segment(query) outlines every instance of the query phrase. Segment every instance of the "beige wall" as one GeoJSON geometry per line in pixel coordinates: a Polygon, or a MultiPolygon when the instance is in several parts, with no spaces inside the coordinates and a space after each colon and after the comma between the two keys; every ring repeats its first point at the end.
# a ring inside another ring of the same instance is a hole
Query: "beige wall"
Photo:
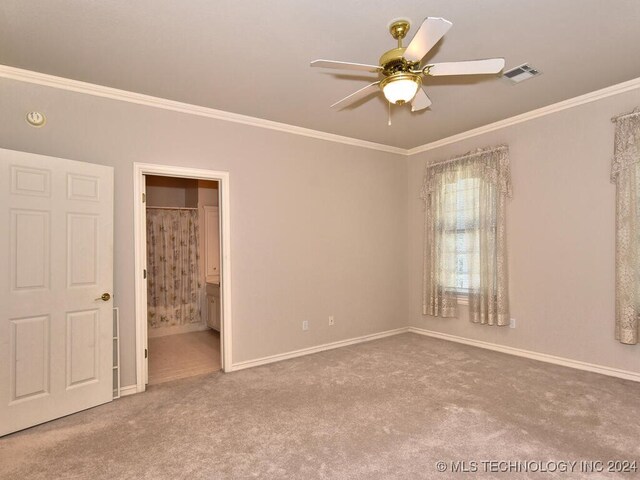
{"type": "Polygon", "coordinates": [[[609,118],[640,105],[640,90],[634,90],[469,139],[408,158],[410,324],[421,328],[632,371],[640,372],[640,346],[621,345],[614,340],[614,186],[609,181],[610,163],[613,151],[613,125],[609,118]],[[418,196],[425,164],[481,147],[505,143],[510,147],[514,196],[507,204],[507,236],[510,272],[511,314],[516,320],[517,328],[483,326],[469,323],[464,306],[459,319],[440,319],[421,315],[423,206],[418,196]]]}
{"type": "Polygon", "coordinates": [[[613,139],[611,116],[640,105],[640,89],[543,117],[407,158],[395,155],[262,129],[155,109],[2,79],[0,83],[0,147],[115,166],[115,304],[121,307],[123,386],[135,382],[133,298],[132,165],[134,161],[230,171],[231,188],[234,338],[234,363],[407,325],[633,371],[640,371],[640,347],[619,345],[613,338],[614,292],[614,187],[608,182],[613,139]],[[418,198],[424,164],[483,146],[508,143],[511,150],[514,197],[508,204],[508,236],[512,314],[517,320],[517,329],[478,326],[468,323],[463,306],[460,319],[436,319],[421,315],[422,206],[418,198]],[[24,120],[24,113],[37,107],[49,116],[44,129],[30,128],[24,120]],[[326,316],[334,314],[337,325],[329,328],[326,316]],[[301,332],[301,321],[310,321],[310,332],[301,332]]]}
{"type": "Polygon", "coordinates": [[[406,265],[406,164],[401,156],[268,130],[140,106],[2,79],[0,83],[0,147],[113,166],[115,170],[115,302],[121,309],[123,386],[135,383],[135,354],[133,252],[133,161],[229,171],[231,199],[231,245],[233,296],[233,362],[237,362],[395,328],[407,324],[406,265]],[[40,129],[29,127],[24,120],[25,113],[34,109],[42,110],[48,117],[47,127],[40,129]],[[310,331],[301,331],[302,320],[310,321],[310,331]],[[336,326],[329,327],[327,318],[335,314],[336,326]]]}

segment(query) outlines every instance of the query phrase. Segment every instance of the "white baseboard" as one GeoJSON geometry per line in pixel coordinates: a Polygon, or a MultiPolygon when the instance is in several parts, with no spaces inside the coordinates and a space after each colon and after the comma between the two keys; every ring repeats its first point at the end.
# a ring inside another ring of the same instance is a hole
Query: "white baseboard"
{"type": "Polygon", "coordinates": [[[122,397],[130,395],[137,393],[137,387],[136,383],[131,385],[125,386],[120,388],[120,397],[122,397]]]}
{"type": "Polygon", "coordinates": [[[629,380],[640,382],[640,373],[599,365],[537,352],[476,340],[415,327],[407,327],[409,332],[454,342],[473,346],[517,356],[563,366],[629,380]]]}
{"type": "Polygon", "coordinates": [[[267,364],[329,350],[346,346],[370,341],[409,332],[409,327],[400,328],[344,340],[329,343],[288,352],[236,363],[232,364],[232,371],[235,371],[267,364]]]}
{"type": "MultiPolygon", "coordinates": [[[[468,345],[535,360],[624,379],[633,381],[640,382],[640,372],[633,372],[551,355],[492,343],[424,329],[416,327],[404,327],[400,328],[329,343],[246,361],[235,363],[229,371],[237,371],[329,350],[383,338],[408,332],[468,345]]],[[[137,393],[137,386],[134,384],[120,388],[121,397],[137,393]]]]}

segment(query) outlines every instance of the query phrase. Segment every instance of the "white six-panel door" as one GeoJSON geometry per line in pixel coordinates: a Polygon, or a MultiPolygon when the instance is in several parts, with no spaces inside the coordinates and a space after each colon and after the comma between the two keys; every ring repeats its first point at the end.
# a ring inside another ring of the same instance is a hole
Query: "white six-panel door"
{"type": "Polygon", "coordinates": [[[112,316],[113,301],[102,294],[113,294],[113,169],[109,167],[33,154],[0,149],[0,436],[112,400],[113,383],[112,316]]]}

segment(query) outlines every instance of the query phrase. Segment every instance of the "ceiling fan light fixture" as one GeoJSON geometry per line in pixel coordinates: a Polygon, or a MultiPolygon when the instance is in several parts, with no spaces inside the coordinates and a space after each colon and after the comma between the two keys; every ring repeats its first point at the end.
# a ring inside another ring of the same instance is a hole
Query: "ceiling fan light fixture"
{"type": "Polygon", "coordinates": [[[396,73],[398,74],[391,75],[382,80],[380,86],[386,99],[391,103],[398,105],[402,105],[411,101],[415,96],[421,85],[421,80],[418,75],[406,73],[396,73]]]}
{"type": "MultiPolygon", "coordinates": [[[[427,54],[433,49],[452,26],[451,21],[438,17],[427,17],[422,23],[408,45],[404,47],[402,41],[410,27],[410,22],[402,19],[394,21],[389,28],[392,37],[397,40],[397,47],[383,53],[377,65],[317,59],[311,62],[311,67],[318,67],[362,71],[377,73],[380,80],[373,82],[331,105],[331,109],[340,110],[366,98],[378,90],[382,92],[389,104],[402,105],[411,102],[411,112],[426,110],[432,103],[422,86],[422,76],[431,77],[462,75],[497,75],[504,69],[505,63],[504,58],[494,58],[453,62],[443,62],[431,64],[422,64],[427,54]]],[[[533,68],[530,73],[538,71],[533,68]]]]}

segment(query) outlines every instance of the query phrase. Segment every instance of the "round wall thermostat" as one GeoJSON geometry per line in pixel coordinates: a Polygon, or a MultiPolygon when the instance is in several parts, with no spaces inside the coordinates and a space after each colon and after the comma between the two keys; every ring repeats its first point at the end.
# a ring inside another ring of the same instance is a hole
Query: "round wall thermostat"
{"type": "Polygon", "coordinates": [[[30,112],[26,115],[26,119],[28,123],[32,126],[37,127],[41,127],[45,124],[46,120],[44,114],[39,112],[33,111],[34,112],[30,112]]]}

